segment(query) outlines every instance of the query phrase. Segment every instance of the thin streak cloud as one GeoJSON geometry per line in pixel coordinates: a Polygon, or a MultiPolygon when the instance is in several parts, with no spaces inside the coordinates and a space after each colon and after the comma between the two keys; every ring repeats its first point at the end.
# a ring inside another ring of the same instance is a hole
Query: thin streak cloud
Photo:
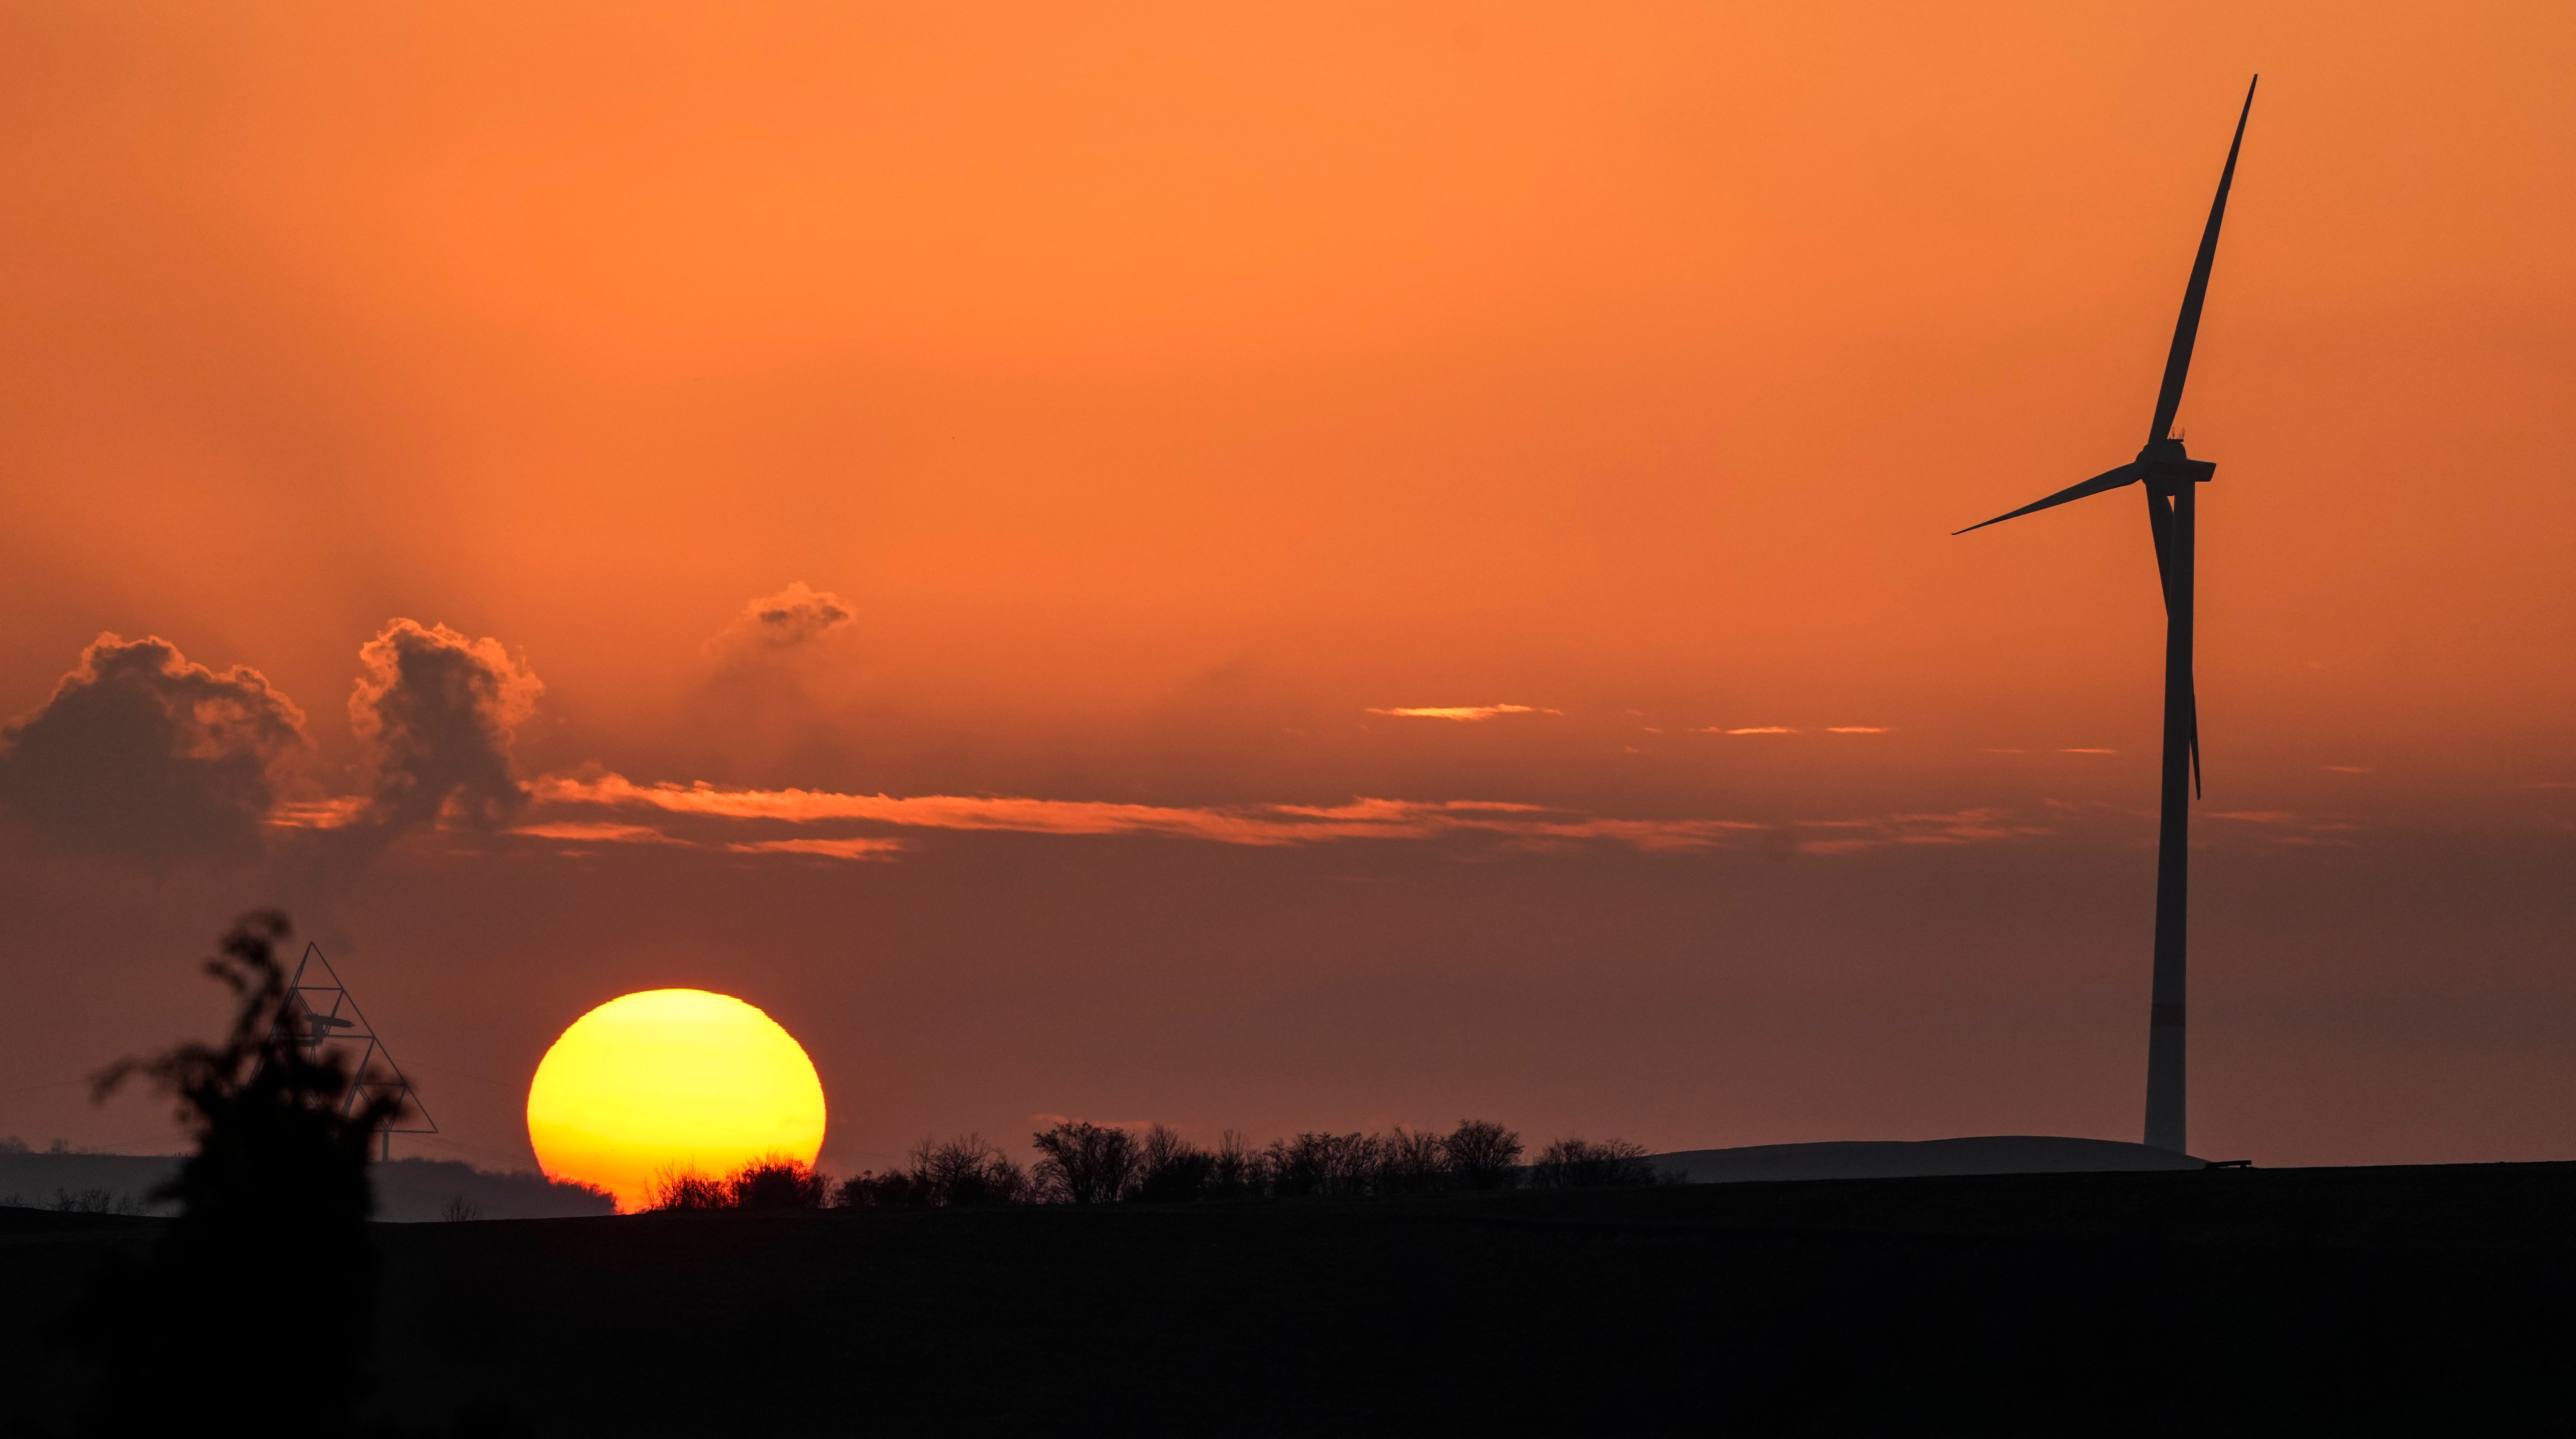
{"type": "Polygon", "coordinates": [[[1498,716],[1536,713],[1561,714],[1560,710],[1517,704],[1501,704],[1486,706],[1368,708],[1364,712],[1379,716],[1437,719],[1458,722],[1481,722],[1498,716]]]}
{"type": "Polygon", "coordinates": [[[1459,832],[1481,832],[1534,840],[1610,839],[1646,851],[1705,847],[1760,826],[1740,821],[1705,819],[1636,820],[1591,816],[1534,805],[1487,801],[1408,801],[1365,797],[1333,806],[1273,804],[1196,808],[990,796],[895,797],[797,789],[740,791],[706,785],[638,784],[619,774],[590,777],[551,776],[535,782],[537,802],[551,806],[654,810],[677,816],[802,824],[833,821],[857,821],[918,828],[1072,835],[1155,835],[1243,845],[1271,846],[1354,839],[1426,839],[1459,832]]]}
{"type": "Polygon", "coordinates": [[[894,839],[855,837],[851,838],[797,838],[726,844],[729,852],[744,853],[796,854],[855,861],[888,861],[909,847],[905,841],[894,839]]]}

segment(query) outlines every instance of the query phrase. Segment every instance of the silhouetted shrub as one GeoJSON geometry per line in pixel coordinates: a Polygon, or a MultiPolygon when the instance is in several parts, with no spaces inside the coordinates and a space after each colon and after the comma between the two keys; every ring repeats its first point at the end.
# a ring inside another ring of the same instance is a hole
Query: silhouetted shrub
{"type": "Polygon", "coordinates": [[[1359,1134],[1301,1133],[1292,1139],[1272,1142],[1267,1155],[1274,1194],[1283,1197],[1354,1197],[1368,1193],[1378,1163],[1379,1141],[1373,1136],[1359,1134]]]}
{"type": "Polygon", "coordinates": [[[1028,1173],[976,1133],[941,1142],[925,1138],[909,1153],[907,1166],[880,1174],[865,1172],[839,1186],[832,1196],[835,1206],[856,1209],[886,1208],[965,1207],[1030,1202],[1034,1187],[1028,1173]]]}
{"type": "Polygon", "coordinates": [[[1137,1169],[1140,1154],[1134,1135],[1123,1129],[1105,1127],[1082,1121],[1066,1121],[1034,1136],[1033,1143],[1042,1156],[1034,1169],[1041,1195],[1049,1200],[1083,1205],[1116,1201],[1125,1194],[1137,1169]]]}
{"type": "Polygon", "coordinates": [[[50,1207],[54,1212],[138,1216],[147,1212],[147,1205],[131,1195],[102,1188],[89,1188],[76,1193],[58,1189],[50,1207]]]}
{"type": "Polygon", "coordinates": [[[1432,1192],[1449,1186],[1445,1138],[1425,1131],[1408,1131],[1398,1127],[1375,1139],[1374,1173],[1370,1182],[1371,1191],[1383,1195],[1432,1192]]]}
{"type": "Polygon", "coordinates": [[[362,1381],[377,1263],[364,1223],[373,1208],[366,1168],[374,1132],[403,1112],[398,1088],[351,1090],[356,1077],[318,1045],[309,1053],[285,1013],[291,997],[275,946],[292,932],[285,915],[265,910],[239,919],[205,967],[237,1000],[229,1034],[218,1044],[185,1043],[154,1058],[121,1060],[97,1077],[99,1099],[139,1076],[171,1095],[197,1146],[170,1183],[152,1194],[183,1206],[144,1264],[116,1263],[62,1326],[61,1337],[100,1360],[106,1372],[81,1424],[87,1434],[205,1433],[231,1405],[236,1417],[276,1436],[345,1435],[362,1381]],[[255,1397],[274,1394],[291,1373],[291,1403],[255,1397]]]}
{"type": "Polygon", "coordinates": [[[482,1216],[480,1205],[461,1195],[451,1197],[441,1211],[441,1219],[450,1222],[470,1222],[480,1220],[482,1216]]]}
{"type": "Polygon", "coordinates": [[[833,1194],[834,1207],[852,1209],[893,1209],[926,1207],[919,1187],[909,1170],[895,1169],[880,1175],[867,1170],[843,1182],[833,1194]]]}
{"type": "Polygon", "coordinates": [[[731,1207],[741,1210],[806,1210],[823,1208],[834,1189],[829,1177],[812,1166],[775,1154],[756,1159],[726,1179],[725,1186],[731,1207]]]}
{"type": "Polygon", "coordinates": [[[1443,1141],[1443,1155],[1451,1185],[1461,1189],[1488,1190],[1509,1187],[1518,1182],[1522,1145],[1519,1135],[1491,1122],[1463,1120],[1443,1141]]]}
{"type": "Polygon", "coordinates": [[[725,1181],[702,1174],[691,1168],[671,1167],[657,1173],[649,1185],[644,1209],[651,1211],[688,1211],[726,1209],[733,1206],[732,1193],[725,1181]]]}
{"type": "Polygon", "coordinates": [[[1032,1184],[1027,1173],[979,1134],[972,1133],[938,1144],[925,1139],[912,1152],[912,1174],[925,1203],[938,1207],[965,1207],[1026,1202],[1031,1196],[1032,1184]]]}
{"type": "Polygon", "coordinates": [[[1207,1196],[1216,1170],[1217,1156],[1167,1127],[1157,1123],[1147,1130],[1140,1145],[1138,1173],[1133,1198],[1152,1201],[1183,1201],[1207,1196]]]}
{"type": "Polygon", "coordinates": [[[1531,1168],[1530,1183],[1541,1188],[1628,1187],[1654,1184],[1658,1180],[1642,1146],[1618,1139],[1593,1144],[1579,1139],[1560,1139],[1545,1147],[1531,1168]]]}
{"type": "Polygon", "coordinates": [[[1258,1197],[1269,1192],[1270,1174],[1266,1156],[1252,1145],[1247,1136],[1230,1129],[1224,1132],[1211,1156],[1211,1167],[1205,1191],[1210,1198],[1235,1199],[1258,1197]]]}

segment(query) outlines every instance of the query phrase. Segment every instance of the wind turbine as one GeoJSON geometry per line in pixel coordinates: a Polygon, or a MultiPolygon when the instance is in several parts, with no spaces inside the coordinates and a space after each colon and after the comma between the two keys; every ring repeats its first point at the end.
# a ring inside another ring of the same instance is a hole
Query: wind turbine
{"type": "Polygon", "coordinates": [[[2190,459],[2173,428],[2194,347],[2226,205],[2254,92],[2250,84],[2187,286],[2146,442],[2134,460],[1958,534],[2133,484],[2143,485],[2167,614],[2161,794],[2145,1127],[2145,1144],[2182,1153],[2186,1149],[2185,1018],[2189,803],[2199,788],[2200,761],[2193,679],[2193,639],[2196,485],[2212,479],[2215,463],[2190,459]]]}

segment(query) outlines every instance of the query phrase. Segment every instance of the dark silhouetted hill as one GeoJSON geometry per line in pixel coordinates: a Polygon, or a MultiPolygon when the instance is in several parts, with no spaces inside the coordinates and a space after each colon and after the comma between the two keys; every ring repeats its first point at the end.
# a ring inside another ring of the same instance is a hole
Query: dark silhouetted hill
{"type": "MultiPolygon", "coordinates": [[[[452,1216],[459,1201],[483,1219],[534,1219],[607,1215],[615,1209],[612,1198],[578,1185],[560,1184],[536,1174],[485,1172],[459,1161],[406,1158],[369,1164],[367,1171],[375,1193],[378,1219],[399,1222],[435,1221],[452,1216]]],[[[152,1203],[147,1196],[174,1176],[184,1156],[40,1153],[0,1153],[0,1203],[45,1209],[64,1202],[103,1199],[109,1207],[148,1213],[170,1213],[176,1205],[152,1203]]]]}
{"type": "Polygon", "coordinates": [[[2200,1169],[2206,1161],[2145,1145],[2111,1140],[2046,1136],[1986,1136],[1923,1141],[1858,1141],[1783,1144],[1681,1151],[1648,1156],[1657,1171],[1679,1175],[1685,1182],[1699,1183],[2200,1169]]]}
{"type": "MultiPolygon", "coordinates": [[[[1782,1435],[2554,1433],[2576,1374],[2576,1164],[2318,1170],[2109,1172],[1453,1193],[1379,1198],[667,1215],[371,1228],[383,1264],[369,1412],[435,1431],[468,1404],[497,1405],[545,1436],[626,1435],[785,1426],[815,1432],[982,1434],[1659,1433],[1782,1435]]],[[[86,1380],[35,1332],[108,1250],[141,1247],[162,1220],[0,1212],[0,1404],[50,1423],[86,1380]]]]}

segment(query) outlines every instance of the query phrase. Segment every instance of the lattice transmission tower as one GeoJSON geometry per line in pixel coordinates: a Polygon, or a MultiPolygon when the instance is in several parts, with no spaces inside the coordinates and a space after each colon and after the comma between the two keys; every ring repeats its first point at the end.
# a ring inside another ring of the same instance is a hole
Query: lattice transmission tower
{"type": "Polygon", "coordinates": [[[357,1113],[380,1096],[397,1096],[403,1103],[380,1127],[380,1158],[389,1159],[391,1134],[437,1134],[439,1128],[316,943],[308,943],[294,975],[279,1023],[292,1027],[295,1042],[316,1059],[327,1048],[350,1059],[351,1082],[337,1109],[344,1118],[357,1113]]]}

